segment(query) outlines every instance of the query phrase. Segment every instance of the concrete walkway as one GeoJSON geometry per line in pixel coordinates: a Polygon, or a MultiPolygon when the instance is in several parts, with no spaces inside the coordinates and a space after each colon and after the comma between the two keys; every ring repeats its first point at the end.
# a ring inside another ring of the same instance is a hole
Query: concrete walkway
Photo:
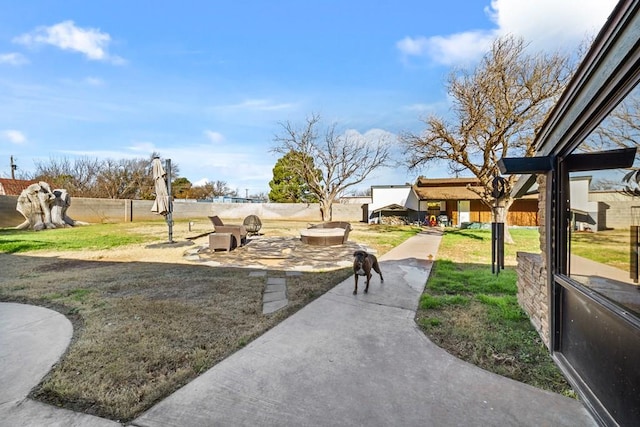
{"type": "Polygon", "coordinates": [[[592,426],[597,425],[579,402],[489,373],[451,356],[429,341],[415,325],[414,318],[418,301],[431,267],[429,255],[436,256],[440,235],[425,232],[412,238],[380,258],[385,281],[382,285],[375,274],[368,294],[352,295],[353,278],[346,280],[335,288],[152,408],[132,423],[137,426],[358,426],[362,425],[379,426],[592,426]]]}
{"type": "Polygon", "coordinates": [[[83,426],[120,426],[120,424],[92,416],[59,408],[31,400],[27,396],[32,388],[37,385],[64,353],[71,340],[73,332],[71,322],[63,315],[55,311],[36,306],[12,303],[0,303],[0,426],[62,426],[66,427],[83,426]]]}
{"type": "MultiPolygon", "coordinates": [[[[440,240],[438,232],[422,232],[380,258],[385,283],[374,274],[368,294],[352,295],[353,277],[347,280],[161,402],[130,424],[136,426],[390,426],[593,426],[597,425],[579,402],[489,373],[453,357],[429,341],[415,325],[414,318],[418,301],[431,267],[429,256],[435,257],[440,240]]],[[[71,337],[71,326],[63,316],[45,309],[17,304],[0,303],[0,383],[5,390],[0,399],[0,426],[114,426],[118,423],[45,405],[25,397],[62,354],[71,337]]]]}

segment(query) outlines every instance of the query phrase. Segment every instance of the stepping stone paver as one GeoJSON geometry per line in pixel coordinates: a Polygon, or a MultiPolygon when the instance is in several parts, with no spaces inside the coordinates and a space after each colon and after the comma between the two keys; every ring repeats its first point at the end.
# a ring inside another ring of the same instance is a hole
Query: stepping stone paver
{"type": "Polygon", "coordinates": [[[286,278],[276,277],[268,277],[263,296],[263,314],[271,314],[287,306],[288,304],[287,291],[286,278]]]}
{"type": "Polygon", "coordinates": [[[263,303],[268,303],[276,301],[288,301],[286,294],[286,292],[271,292],[269,293],[265,293],[263,297],[263,303]]]}
{"type": "Polygon", "coordinates": [[[286,284],[280,284],[270,285],[268,284],[265,288],[265,293],[285,292],[286,292],[287,288],[286,284]]]}
{"type": "Polygon", "coordinates": [[[281,300],[272,302],[264,303],[263,306],[263,314],[270,314],[275,312],[287,306],[288,304],[288,300],[281,300]]]}

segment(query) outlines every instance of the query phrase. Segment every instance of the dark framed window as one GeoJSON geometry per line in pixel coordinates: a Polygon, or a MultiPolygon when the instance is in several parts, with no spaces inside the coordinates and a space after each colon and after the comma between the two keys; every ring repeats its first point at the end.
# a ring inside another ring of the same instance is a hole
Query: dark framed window
{"type": "Polygon", "coordinates": [[[636,87],[570,154],[576,159],[587,159],[567,162],[569,201],[565,211],[568,241],[567,248],[567,273],[572,280],[596,293],[621,310],[640,317],[640,286],[638,282],[638,242],[640,222],[640,158],[633,150],[640,146],[640,88],[636,87]],[[605,153],[619,153],[615,159],[605,153]],[[627,163],[621,167],[620,162],[627,163]]]}

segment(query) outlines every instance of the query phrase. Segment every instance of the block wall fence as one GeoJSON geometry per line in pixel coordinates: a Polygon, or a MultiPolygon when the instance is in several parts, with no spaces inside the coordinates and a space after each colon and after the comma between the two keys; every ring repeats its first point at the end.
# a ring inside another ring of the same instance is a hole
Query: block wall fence
{"type": "MultiPolygon", "coordinates": [[[[222,203],[174,201],[173,220],[190,220],[205,219],[209,216],[216,215],[223,219],[234,220],[242,220],[249,215],[257,215],[260,219],[271,220],[294,220],[314,222],[321,221],[319,204],[294,203],[222,203]]],[[[66,214],[74,220],[92,223],[104,223],[129,222],[164,219],[163,217],[150,211],[154,201],[145,200],[78,198],[71,197],[71,204],[66,214]]],[[[22,223],[25,219],[16,209],[18,196],[0,196],[0,227],[13,227],[22,223]]],[[[355,222],[362,221],[363,215],[363,205],[334,203],[333,208],[333,220],[355,222]]]]}

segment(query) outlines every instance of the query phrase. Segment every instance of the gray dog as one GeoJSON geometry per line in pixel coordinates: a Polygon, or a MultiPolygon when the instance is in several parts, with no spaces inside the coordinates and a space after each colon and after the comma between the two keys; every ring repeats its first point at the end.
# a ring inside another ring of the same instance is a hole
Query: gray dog
{"type": "Polygon", "coordinates": [[[354,252],[354,264],[353,264],[355,283],[355,287],[353,293],[355,295],[357,294],[358,284],[358,276],[366,276],[366,286],[364,292],[368,293],[369,283],[372,276],[371,269],[378,273],[382,283],[384,280],[377,259],[374,255],[361,250],[359,250],[354,252]]]}

